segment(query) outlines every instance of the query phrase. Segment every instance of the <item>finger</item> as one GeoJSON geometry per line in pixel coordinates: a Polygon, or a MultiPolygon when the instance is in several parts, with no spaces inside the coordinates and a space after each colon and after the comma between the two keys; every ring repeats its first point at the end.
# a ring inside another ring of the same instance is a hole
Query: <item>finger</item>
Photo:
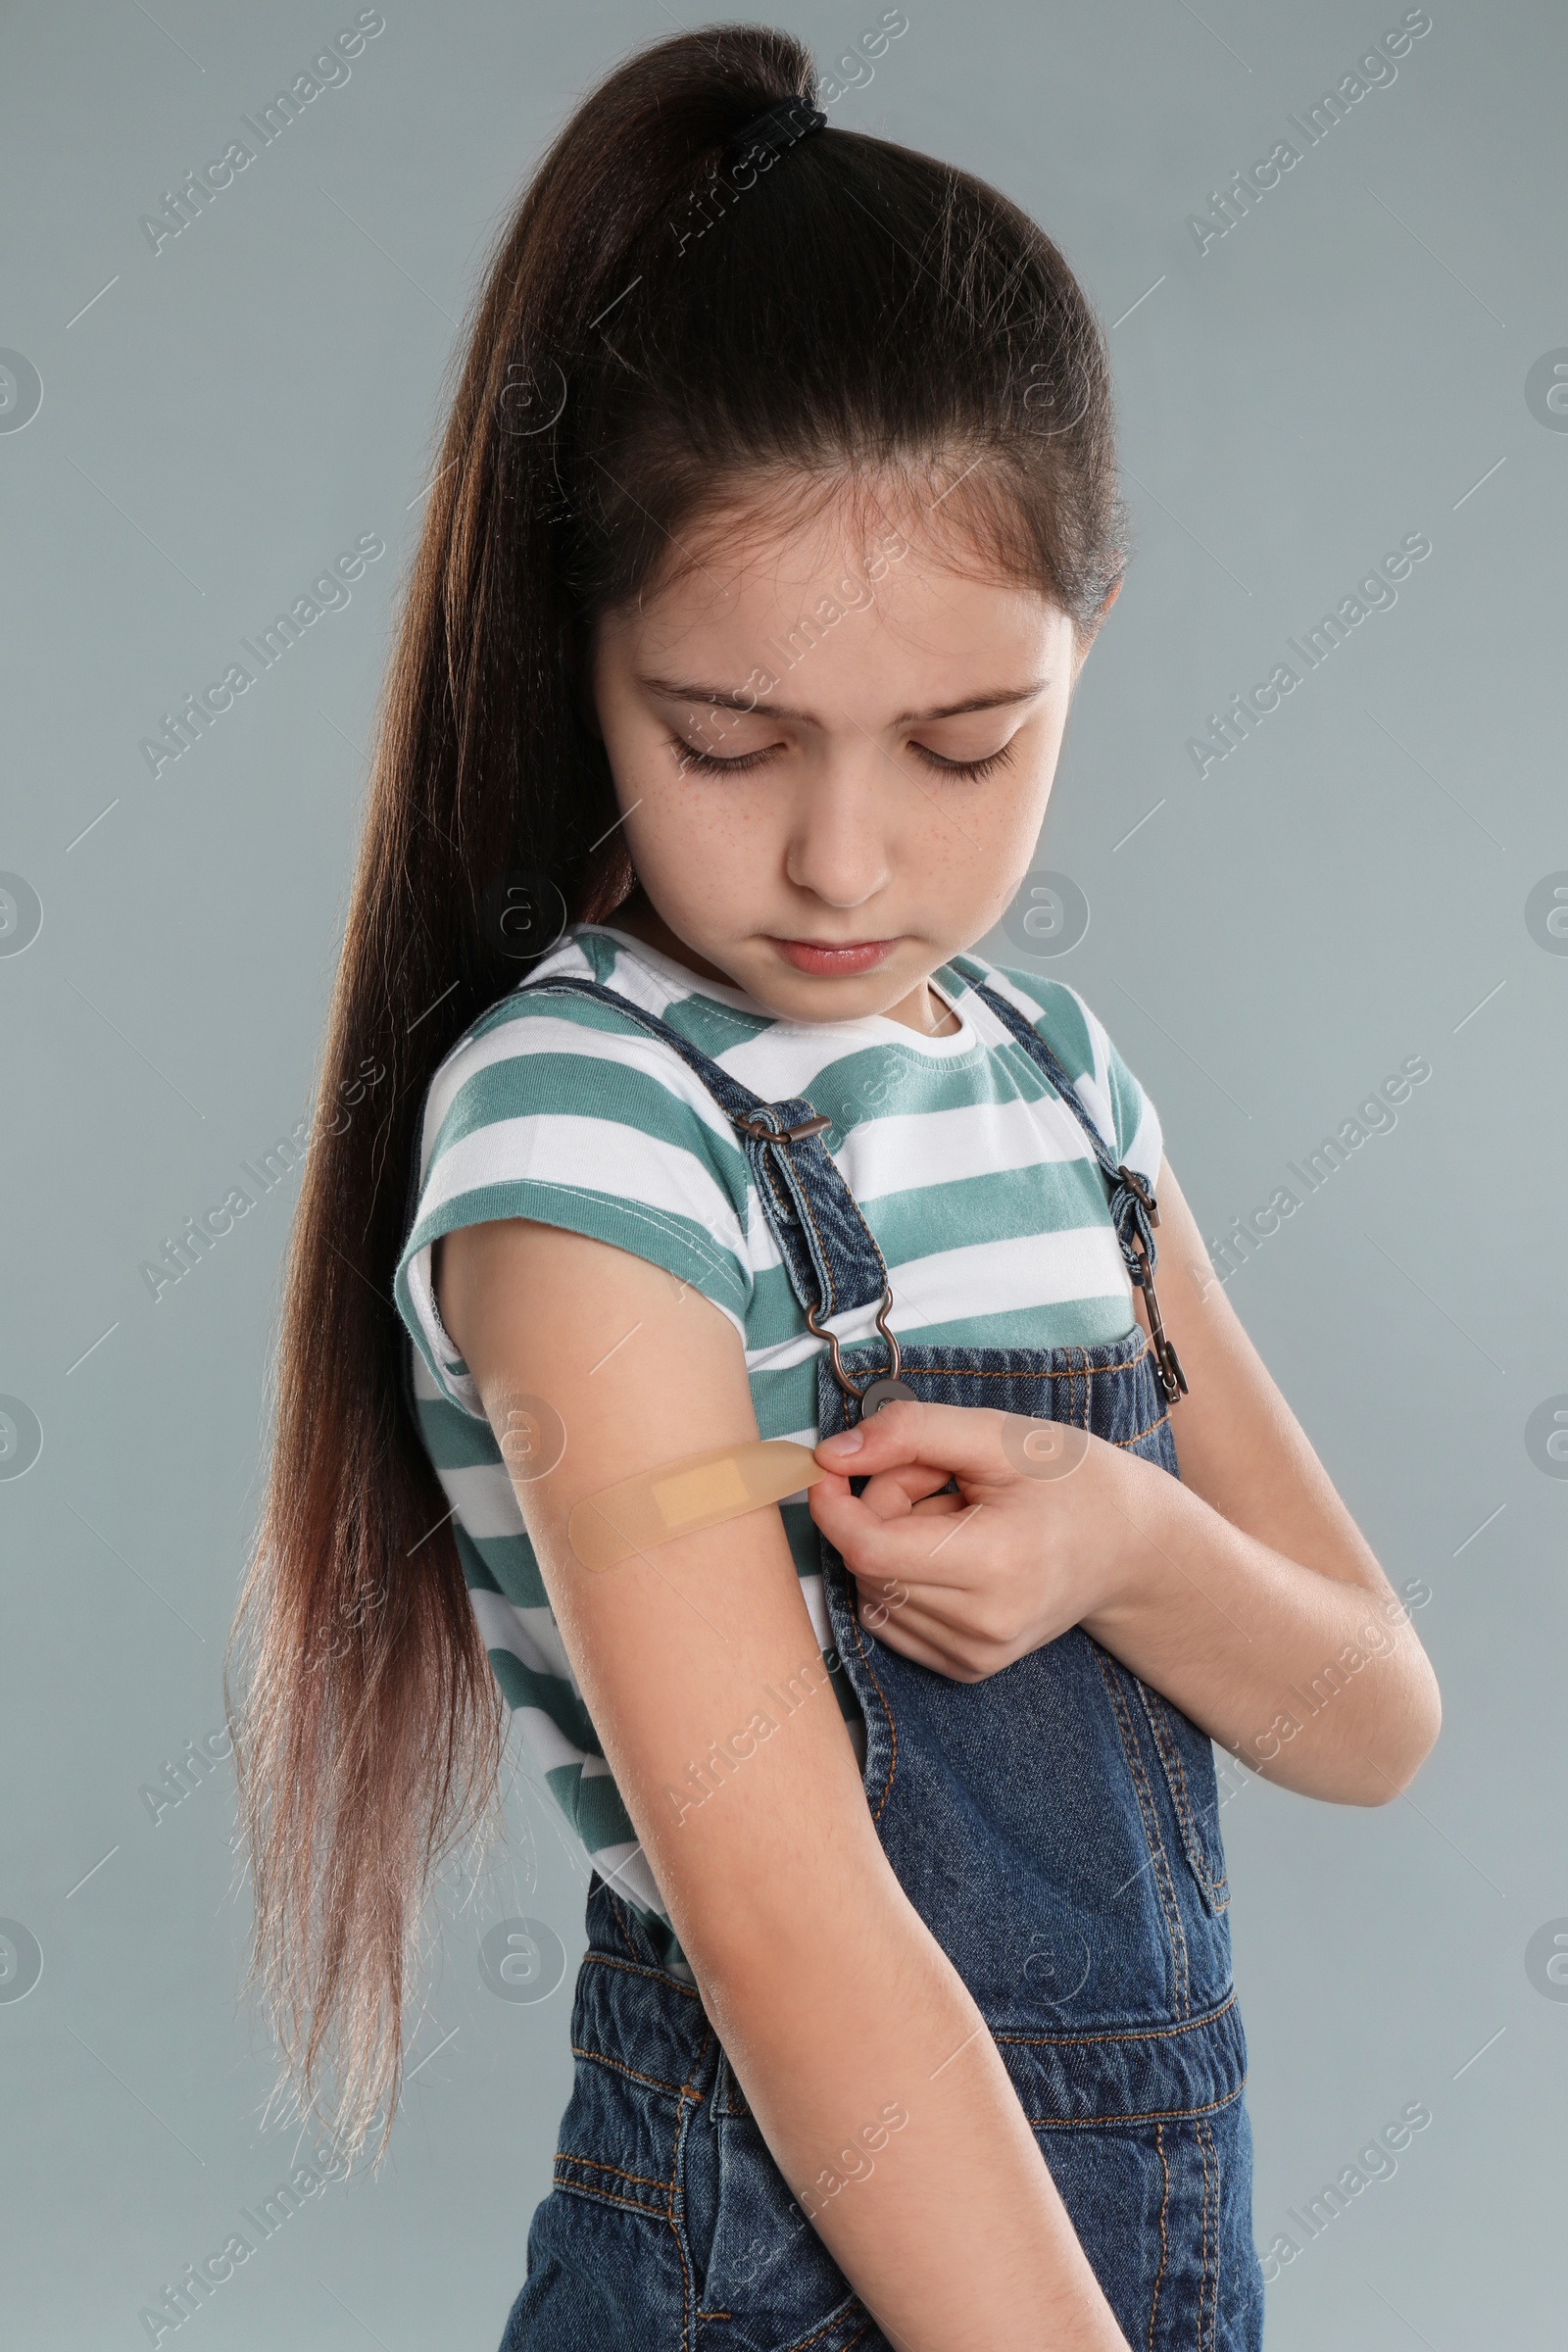
{"type": "Polygon", "coordinates": [[[943,1652],[952,1660],[972,1662],[980,1637],[975,1621],[974,1595],[969,1592],[911,1586],[906,1580],[864,1578],[856,1580],[857,1608],[859,1620],[882,1639],[885,1626],[897,1625],[909,1631],[929,1647],[943,1652]]]}
{"type": "Polygon", "coordinates": [[[931,1627],[908,1606],[889,1607],[884,1618],[874,1607],[859,1619],[878,1642],[951,1680],[967,1681],[982,1679],[978,1673],[942,1635],[940,1629],[931,1627]]]}
{"type": "Polygon", "coordinates": [[[905,1657],[950,1679],[959,1679],[952,1673],[953,1662],[943,1653],[909,1633],[895,1622],[891,1622],[886,1626],[875,1629],[875,1640],[905,1657]]]}
{"type": "Polygon", "coordinates": [[[946,1651],[954,1646],[956,1636],[919,1603],[920,1596],[903,1580],[858,1580],[856,1590],[856,1610],[858,1623],[883,1641],[908,1638],[925,1645],[928,1649],[946,1651]]]}
{"type": "Polygon", "coordinates": [[[956,1496],[934,1496],[905,1513],[886,1517],[868,1508],[864,1497],[830,1493],[824,1480],[811,1490],[809,1506],[818,1526],[858,1573],[888,1575],[914,1573],[922,1583],[963,1584],[972,1581],[978,1559],[973,1545],[962,1542],[966,1526],[984,1517],[985,1505],[956,1496]]]}
{"type": "MultiPolygon", "coordinates": [[[[922,1513],[944,1512],[962,1507],[961,1498],[946,1491],[951,1483],[944,1469],[909,1463],[867,1478],[859,1499],[880,1518],[894,1520],[905,1518],[914,1511],[922,1513]]],[[[829,1473],[808,1492],[820,1494],[825,1485],[840,1498],[850,1494],[849,1480],[829,1473]]]]}
{"type": "Polygon", "coordinates": [[[1014,1475],[1003,1447],[1001,1433],[1005,1416],[992,1408],[934,1404],[910,1399],[895,1401],[855,1427],[819,1443],[815,1452],[821,1465],[841,1475],[874,1474],[906,1463],[940,1464],[946,1473],[1004,1484],[1014,1475]]]}
{"type": "MultiPolygon", "coordinates": [[[[876,1473],[869,1478],[860,1497],[880,1518],[891,1519],[907,1515],[911,1507],[939,1494],[949,1482],[943,1469],[914,1463],[876,1473]]],[[[956,1498],[950,1495],[944,1499],[951,1505],[956,1498]]]]}
{"type": "Polygon", "coordinates": [[[936,1585],[959,1581],[969,1559],[962,1549],[966,1529],[979,1517],[984,1524],[984,1506],[972,1504],[957,1512],[941,1514],[941,1528],[928,1505],[893,1521],[878,1517],[838,1479],[819,1480],[809,1491],[809,1506],[814,1522],[857,1575],[904,1579],[917,1585],[936,1585]]]}

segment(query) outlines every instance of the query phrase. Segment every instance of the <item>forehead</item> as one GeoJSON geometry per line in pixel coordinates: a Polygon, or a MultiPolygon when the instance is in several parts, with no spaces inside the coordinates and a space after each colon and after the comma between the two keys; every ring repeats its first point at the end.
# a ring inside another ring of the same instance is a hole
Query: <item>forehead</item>
{"type": "Polygon", "coordinates": [[[826,685],[831,674],[870,663],[885,671],[940,664],[946,674],[1039,657],[1072,629],[1069,619],[1044,592],[1002,574],[963,526],[961,512],[944,514],[942,485],[828,487],[802,477],[712,507],[686,532],[637,605],[606,617],[606,633],[635,647],[639,661],[665,661],[679,650],[685,675],[699,654],[728,669],[740,664],[735,684],[757,663],[792,663],[810,651],[803,672],[826,685]]]}

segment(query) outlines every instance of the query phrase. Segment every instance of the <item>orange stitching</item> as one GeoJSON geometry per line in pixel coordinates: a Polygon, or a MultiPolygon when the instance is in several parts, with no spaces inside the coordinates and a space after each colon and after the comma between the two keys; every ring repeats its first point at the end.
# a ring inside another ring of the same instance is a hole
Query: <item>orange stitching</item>
{"type": "Polygon", "coordinates": [[[640,1962],[627,1962],[609,1954],[590,1949],[584,1956],[584,1964],[613,1968],[638,1975],[679,1993],[685,1998],[701,2001],[701,1993],[694,1987],[685,1985],[666,1972],[640,1962]]]}
{"type": "Polygon", "coordinates": [[[714,2113],[724,2113],[747,2119],[751,2119],[751,2111],[732,2061],[721,2046],[722,2076],[727,2103],[721,2110],[716,2104],[716,2094],[719,2084],[718,2074],[715,2070],[715,2098],[714,2113]]]}
{"type": "Polygon", "coordinates": [[[1159,2269],[1154,2282],[1151,2308],[1148,2343],[1150,2352],[1153,2352],[1155,2325],[1160,2288],[1165,2271],[1167,2259],[1166,2214],[1168,2205],[1170,2184],[1169,2167],[1163,2147],[1163,2123],[1156,2125],[1156,2146],[1162,2170],[1163,2189],[1159,2223],[1161,2257],[1159,2269]]]}
{"type": "MultiPolygon", "coordinates": [[[[796,2339],[785,2352],[808,2352],[809,2346],[817,2343],[832,2328],[840,2325],[845,2315],[846,2306],[839,2306],[809,2336],[796,2339]]],[[[861,2340],[866,2331],[867,2323],[857,2329],[856,2334],[841,2347],[841,2352],[851,2352],[854,2345],[861,2340]]],[[[852,2296],[846,2299],[847,2305],[852,2304],[858,2298],[852,2296]]]]}
{"type": "MultiPolygon", "coordinates": [[[[827,1309],[829,1320],[836,1311],[837,1291],[829,1256],[823,1245],[821,1233],[810,1204],[809,1188],[803,1184],[800,1196],[801,1204],[808,1221],[817,1247],[821,1267],[827,1282],[829,1296],[827,1309]]],[[[886,1270],[884,1265],[884,1290],[886,1286],[886,1270]]]]}
{"type": "MultiPolygon", "coordinates": [[[[1039,1370],[991,1371],[979,1368],[946,1366],[910,1367],[912,1377],[953,1381],[1075,1381],[1082,1377],[1090,1385],[1095,1374],[1114,1374],[1131,1370],[1148,1359],[1152,1351],[1147,1344],[1138,1355],[1122,1363],[1096,1367],[1088,1363],[1039,1370]]],[[[1123,1448],[1136,1446],[1170,1423],[1168,1410],[1128,1436],[1107,1441],[1123,1448]]],[[[1091,1350],[1074,1348],[1068,1352],[1088,1356],[1091,1350]]],[[[1071,1393],[1069,1389],[1069,1412],[1071,1408],[1071,1393]]],[[[1088,1426],[1072,1422],[1071,1426],[1088,1426]]]]}
{"type": "MultiPolygon", "coordinates": [[[[869,1245],[881,1275],[884,1294],[890,1287],[890,1279],[885,1259],[867,1222],[851,1197],[851,1204],[855,1207],[866,1241],[869,1245]]],[[[821,1235],[814,1216],[810,1209],[810,1186],[803,1181],[801,1189],[802,1198],[811,1218],[812,1229],[821,1247],[821,1235]]],[[[829,1281],[836,1298],[836,1287],[832,1285],[831,1270],[829,1266],[829,1281]]],[[[823,1252],[824,1266],[828,1263],[825,1248],[823,1252]]],[[[793,1146],[787,1148],[793,1151],[793,1146]]]]}
{"type": "Polygon", "coordinates": [[[662,2218],[658,2210],[645,2202],[622,2197],[608,2189],[563,2178],[555,2177],[554,2185],[563,2190],[648,2216],[657,2221],[662,2218]]]}
{"type": "Polygon", "coordinates": [[[877,1822],[890,1794],[896,1770],[898,1740],[896,1724],[884,1692],[867,1654],[858,1618],[854,1617],[857,1647],[881,1704],[887,1722],[891,1743],[890,1759],[885,1783],[873,1813],[873,1825],[877,1822]]]}
{"type": "MultiPolygon", "coordinates": [[[[1197,2128],[1197,2140],[1203,2162],[1203,2271],[1199,2278],[1199,2352],[1203,2352],[1203,2290],[1208,2284],[1208,2155],[1213,2144],[1213,2132],[1200,2124],[1197,2128]]],[[[1215,2242],[1220,2234],[1220,2166],[1215,2163],[1215,2242]]],[[[1213,2325],[1218,2297],[1208,2306],[1208,2344],[1213,2352],[1213,2325]]]]}
{"type": "Polygon", "coordinates": [[[1102,1676],[1110,1695],[1117,1722],[1118,1733],[1134,1783],[1151,1858],[1159,1886],[1161,1905],[1171,1936],[1172,1959],[1176,1982],[1173,1987],[1179,2013],[1185,2014],[1189,2003],[1188,1959],[1184,1929],[1159,1827],[1153,1792],[1138,1745],[1126,1697],[1111,1667],[1108,1654],[1094,1643],[1102,1676]]]}
{"type": "MultiPolygon", "coordinates": [[[[664,2219],[675,2230],[674,2211],[676,2180],[679,2166],[685,2104],[685,2086],[677,2102],[673,2140],[670,2152],[671,2172],[665,2184],[666,2191],[664,2219]]],[[[683,2331],[685,2327],[684,2313],[689,2296],[683,2299],[683,2331]]],[[[678,2245],[680,2233],[676,2230],[678,2245]]]]}
{"type": "Polygon", "coordinates": [[[1101,1671],[1115,1711],[1119,1735],[1134,1782],[1152,1860],[1159,1886],[1161,1905],[1171,1936],[1172,1958],[1176,1981],[1174,1987],[1178,2011],[1185,2014],[1188,2006],[1188,1957],[1184,1931],[1154,1808],[1152,1790],[1125,1706],[1125,1697],[1111,1673],[1109,1655],[1092,1642],[1101,1671]]]}
{"type": "Polygon", "coordinates": [[[1237,1996],[1234,1988],[1224,2002],[1203,2015],[1184,2019],[1176,2025],[1126,2030],[1122,2032],[1077,2035],[1057,2034],[1029,2034],[993,2032],[993,2038],[998,2041],[1030,2045],[1067,2047],[1171,2038],[1200,2030],[1221,2020],[1235,2004],[1237,1996]]]}
{"type": "Polygon", "coordinates": [[[1138,2124],[1192,2121],[1216,2113],[1242,2096],[1247,2081],[1246,2076],[1235,2089],[1203,2105],[1175,2110],[1138,2111],[1085,2118],[1065,2118],[1031,2116],[1025,2118],[1034,2129],[1064,2131],[1102,2129],[1138,2124]]]}
{"type": "Polygon", "coordinates": [[[559,2150],[555,2162],[576,2164],[610,2172],[626,2180],[661,2189],[669,2189],[671,2182],[662,2179],[637,2175],[607,2161],[587,2158],[568,2151],[559,2150]]]}
{"type": "Polygon", "coordinates": [[[684,2248],[682,2231],[675,2222],[672,2211],[665,2216],[675,2239],[683,2275],[682,2327],[682,2352],[686,2352],[690,2342],[690,2326],[694,2300],[691,2276],[684,2248]]]}
{"type": "MultiPolygon", "coordinates": [[[[941,1377],[956,1381],[979,1380],[1030,1381],[1066,1379],[1074,1380],[1087,1375],[1114,1373],[1133,1369],[1150,1355],[1151,1350],[1147,1343],[1140,1353],[1120,1364],[1079,1366],[1075,1364],[1060,1368],[998,1370],[961,1366],[917,1367],[917,1377],[941,1377]]],[[[1066,1352],[1090,1354],[1092,1350],[1073,1348],[1066,1352]]]]}
{"type": "Polygon", "coordinates": [[[641,2072],[601,2051],[584,2047],[573,2042],[570,2046],[575,2056],[596,2061],[630,2078],[662,2090],[678,2100],[682,2095],[681,2086],[641,2072]]]}
{"type": "MultiPolygon", "coordinates": [[[[702,2318],[684,2243],[684,2187],[676,2188],[682,2174],[685,2145],[689,2128],[684,2109],[687,2097],[700,2104],[704,2094],[696,2090],[689,2080],[682,2087],[681,2102],[677,2109],[674,2144],[671,2153],[671,2170],[666,2219],[675,2237],[683,2274],[682,2339],[683,2352],[689,2344],[693,2320],[702,2318]],[[681,2218],[676,2220],[676,2193],[680,2198],[681,2218]]],[[[702,2070],[714,2037],[710,2022],[707,2027],[693,2072],[702,2070]]]]}
{"type": "Polygon", "coordinates": [[[1214,1877],[1204,1859],[1185,1777],[1185,1769],[1167,1725],[1161,1722],[1158,1711],[1151,1706],[1146,1706],[1158,1748],[1167,1765],[1167,1773],[1174,1772],[1171,1790],[1194,1869],[1219,1911],[1228,1907],[1228,1894],[1223,1902],[1220,1894],[1228,1886],[1228,1876],[1214,1877]]]}
{"type": "Polygon", "coordinates": [[[766,1176],[768,1184],[780,1212],[781,1220],[786,1223],[799,1223],[792,1200],[788,1200],[780,1190],[771,1152],[761,1154],[761,1164],[766,1176]]]}
{"type": "Polygon", "coordinates": [[[1135,1446],[1154,1432],[1168,1424],[1169,1416],[1167,1412],[1157,1417],[1155,1421],[1127,1437],[1109,1441],[1122,1447],[1135,1446]]]}

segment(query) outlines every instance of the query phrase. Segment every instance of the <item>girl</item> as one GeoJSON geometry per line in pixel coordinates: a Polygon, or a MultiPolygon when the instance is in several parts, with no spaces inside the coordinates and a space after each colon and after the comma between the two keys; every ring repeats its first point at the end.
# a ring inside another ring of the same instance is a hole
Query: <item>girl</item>
{"type": "Polygon", "coordinates": [[[307,2093],[330,2061],[349,2143],[395,2106],[409,1944],[432,1867],[494,1795],[503,1694],[593,1865],[572,2020],[576,2080],[505,2341],[509,2351],[1256,2347],[1262,2307],[1211,1740],[1310,1795],[1378,1804],[1404,1788],[1437,1734],[1437,1690],[1405,1613],[1215,1284],[1146,1097],[1077,993],[972,953],[1014,897],[1039,838],[1072,688],[1124,568],[1103,348],[1085,298],[1052,242],[997,191],[921,154],[824,124],[808,54],[787,34],[728,25],[645,50],[580,106],[532,180],[482,295],[403,620],[322,1074],[323,1102],[372,1050],[396,1081],[312,1152],[291,1262],[270,1501],[242,1614],[249,1688],[237,1737],[255,1863],[258,1959],[307,2093]],[[571,1514],[608,1486],[760,1436],[816,1447],[808,1490],[604,1563],[571,1514]]]}

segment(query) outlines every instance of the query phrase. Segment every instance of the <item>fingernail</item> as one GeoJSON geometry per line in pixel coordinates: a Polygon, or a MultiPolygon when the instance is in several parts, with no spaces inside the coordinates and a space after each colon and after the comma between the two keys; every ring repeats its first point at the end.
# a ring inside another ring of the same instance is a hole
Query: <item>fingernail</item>
{"type": "Polygon", "coordinates": [[[835,1448],[841,1453],[850,1453],[860,1448],[864,1441],[863,1432],[858,1426],[836,1434],[824,1441],[818,1449],[835,1448]]]}

